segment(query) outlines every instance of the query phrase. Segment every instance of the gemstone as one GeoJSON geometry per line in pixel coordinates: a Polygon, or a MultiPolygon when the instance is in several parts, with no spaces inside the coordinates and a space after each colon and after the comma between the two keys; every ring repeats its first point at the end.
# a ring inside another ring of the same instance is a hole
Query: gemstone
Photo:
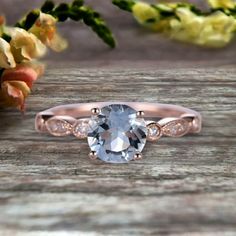
{"type": "Polygon", "coordinates": [[[125,163],[133,159],[134,159],[135,154],[140,153],[143,149],[145,145],[146,141],[147,130],[145,122],[143,118],[137,118],[137,111],[130,107],[126,105],[118,104],[112,104],[101,108],[99,115],[93,116],[89,122],[88,135],[88,143],[90,147],[91,151],[95,151],[98,158],[106,162],[115,163],[125,163]]]}
{"type": "Polygon", "coordinates": [[[189,122],[184,119],[178,119],[169,122],[165,125],[162,128],[163,134],[167,136],[175,137],[179,137],[184,135],[188,132],[190,127],[189,126],[189,122]]]}
{"type": "Polygon", "coordinates": [[[46,125],[46,129],[47,127],[48,132],[55,136],[65,136],[71,134],[71,124],[66,121],[62,119],[59,119],[55,117],[53,117],[48,120],[47,119],[46,125]]]}
{"type": "Polygon", "coordinates": [[[80,119],[80,121],[79,119],[73,127],[73,133],[76,137],[81,139],[87,137],[88,129],[88,120],[82,119],[80,119]]]}
{"type": "Polygon", "coordinates": [[[161,136],[161,127],[156,123],[152,123],[148,125],[147,128],[147,137],[149,141],[153,141],[158,140],[161,136]]]}

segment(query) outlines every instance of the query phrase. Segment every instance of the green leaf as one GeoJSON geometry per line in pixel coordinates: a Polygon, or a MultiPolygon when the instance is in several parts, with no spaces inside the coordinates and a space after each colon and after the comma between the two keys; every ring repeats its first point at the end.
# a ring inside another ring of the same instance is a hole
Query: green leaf
{"type": "Polygon", "coordinates": [[[39,12],[38,10],[33,10],[35,11],[31,11],[26,17],[24,24],[24,29],[27,30],[31,28],[38,18],[40,13],[39,12]]]}
{"type": "Polygon", "coordinates": [[[104,21],[100,16],[100,14],[96,12],[92,9],[90,7],[84,6],[80,8],[80,12],[84,22],[86,25],[90,26],[93,31],[107,44],[112,48],[114,48],[116,44],[113,36],[111,32],[107,26],[106,25],[104,21]]]}
{"type": "Polygon", "coordinates": [[[134,0],[113,0],[112,3],[117,6],[121,9],[129,12],[132,12],[132,9],[133,5],[137,2],[134,0]]]}
{"type": "Polygon", "coordinates": [[[42,5],[41,10],[43,13],[48,13],[53,10],[55,5],[53,1],[49,0],[46,0],[44,4],[42,5]]]}
{"type": "Polygon", "coordinates": [[[29,30],[31,28],[38,18],[40,13],[39,10],[34,10],[30,12],[29,12],[25,18],[26,19],[24,19],[21,21],[16,23],[15,26],[21,28],[26,29],[24,30],[29,30]]]}
{"type": "Polygon", "coordinates": [[[54,8],[53,15],[57,17],[59,21],[64,22],[62,21],[66,21],[69,16],[69,12],[70,8],[68,4],[64,3],[59,4],[55,9],[54,8]]]}
{"type": "Polygon", "coordinates": [[[80,7],[84,5],[84,1],[82,0],[74,0],[72,3],[72,7],[80,7]]]}
{"type": "Polygon", "coordinates": [[[2,38],[9,43],[11,40],[11,36],[7,35],[9,34],[4,33],[1,35],[1,39],[2,38]]]}
{"type": "Polygon", "coordinates": [[[78,21],[82,19],[82,13],[79,7],[72,7],[70,11],[69,12],[69,18],[75,21],[78,21]]]}

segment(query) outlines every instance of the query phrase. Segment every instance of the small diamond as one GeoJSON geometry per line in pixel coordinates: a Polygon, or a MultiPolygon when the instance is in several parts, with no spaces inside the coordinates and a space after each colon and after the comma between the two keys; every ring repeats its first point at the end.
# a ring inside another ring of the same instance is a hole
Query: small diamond
{"type": "Polygon", "coordinates": [[[179,120],[175,120],[171,121],[165,125],[163,127],[163,133],[168,136],[175,137],[179,137],[185,135],[189,130],[189,124],[186,120],[182,119],[177,119],[179,120]]]}
{"type": "Polygon", "coordinates": [[[78,120],[74,126],[73,129],[73,134],[78,138],[86,138],[88,133],[88,120],[84,120],[80,119],[82,120],[78,120]]]}
{"type": "Polygon", "coordinates": [[[148,125],[147,128],[148,128],[147,132],[147,136],[148,140],[153,141],[154,141],[158,139],[161,137],[161,127],[156,123],[152,123],[148,125]]]}
{"type": "Polygon", "coordinates": [[[49,132],[50,133],[55,136],[65,136],[70,134],[71,132],[71,124],[64,120],[56,118],[57,117],[51,117],[46,123],[46,127],[49,132]]]}

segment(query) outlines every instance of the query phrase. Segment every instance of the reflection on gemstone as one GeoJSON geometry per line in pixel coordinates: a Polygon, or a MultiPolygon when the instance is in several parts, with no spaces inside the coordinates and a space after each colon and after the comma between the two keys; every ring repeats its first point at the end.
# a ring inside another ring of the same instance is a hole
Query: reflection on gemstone
{"type": "Polygon", "coordinates": [[[102,160],[107,162],[118,163],[125,163],[133,159],[135,154],[141,152],[145,146],[146,140],[147,131],[144,119],[142,118],[137,118],[136,111],[130,107],[126,105],[118,104],[111,104],[113,105],[106,106],[102,108],[99,115],[94,117],[89,121],[88,136],[88,143],[92,151],[95,151],[98,157],[102,160]]]}

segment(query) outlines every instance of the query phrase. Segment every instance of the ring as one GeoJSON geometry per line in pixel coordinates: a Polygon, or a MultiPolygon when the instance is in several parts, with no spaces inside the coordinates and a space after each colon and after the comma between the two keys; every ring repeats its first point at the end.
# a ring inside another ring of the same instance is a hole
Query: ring
{"type": "Polygon", "coordinates": [[[96,102],[94,103],[83,103],[58,106],[52,108],[41,112],[36,115],[35,126],[37,131],[50,134],[56,136],[64,136],[73,135],[79,139],[83,139],[87,138],[88,144],[91,150],[88,156],[92,159],[98,158],[103,161],[113,163],[126,163],[132,160],[137,160],[142,158],[142,151],[147,141],[156,141],[163,136],[176,137],[180,137],[188,133],[197,133],[201,132],[202,120],[200,113],[190,109],[180,106],[167,104],[136,102],[96,102]]]}

